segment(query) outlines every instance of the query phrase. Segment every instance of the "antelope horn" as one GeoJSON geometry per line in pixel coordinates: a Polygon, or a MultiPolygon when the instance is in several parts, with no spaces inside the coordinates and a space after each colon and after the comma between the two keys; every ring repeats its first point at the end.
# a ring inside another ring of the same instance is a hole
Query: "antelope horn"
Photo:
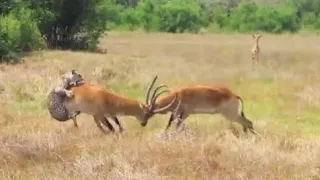
{"type": "Polygon", "coordinates": [[[157,93],[161,88],[165,87],[170,88],[166,85],[162,85],[164,84],[161,85],[156,88],[155,89],[151,97],[149,102],[148,103],[150,106],[154,100],[155,97],[157,93]]]}
{"type": "Polygon", "coordinates": [[[153,113],[158,113],[167,109],[172,105],[173,105],[176,100],[177,100],[178,96],[179,95],[175,94],[175,98],[167,105],[161,108],[154,110],[153,109],[153,113]]]}
{"type": "Polygon", "coordinates": [[[146,104],[148,104],[149,100],[150,92],[152,88],[153,87],[156,80],[157,80],[158,76],[155,76],[152,82],[147,89],[146,100],[146,104]]]}
{"type": "Polygon", "coordinates": [[[152,98],[150,104],[149,103],[150,107],[150,110],[152,110],[154,106],[156,101],[160,95],[164,93],[169,92],[168,90],[164,90],[162,91],[156,95],[152,98]]]}

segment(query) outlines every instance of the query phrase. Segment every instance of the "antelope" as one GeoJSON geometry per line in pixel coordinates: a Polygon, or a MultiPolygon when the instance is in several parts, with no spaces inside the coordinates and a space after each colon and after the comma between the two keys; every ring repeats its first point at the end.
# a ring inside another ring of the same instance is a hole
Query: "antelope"
{"type": "MultiPolygon", "coordinates": [[[[145,126],[150,118],[157,113],[161,114],[165,114],[171,111],[171,115],[165,130],[166,132],[169,128],[173,120],[178,119],[176,127],[178,129],[182,122],[188,117],[193,114],[215,114],[219,113],[231,122],[236,122],[242,125],[244,131],[246,134],[248,129],[254,134],[258,135],[255,131],[253,127],[253,123],[244,115],[243,106],[243,102],[242,98],[231,91],[231,90],[224,86],[218,85],[199,85],[189,86],[172,91],[165,90],[167,94],[160,96],[162,92],[157,94],[158,89],[164,86],[163,84],[155,89],[152,97],[151,95],[150,111],[146,120],[143,125],[145,126]],[[168,107],[163,108],[162,107],[169,103],[173,105],[168,107]],[[241,102],[241,111],[239,114],[238,110],[241,102]],[[161,109],[161,111],[153,111],[153,109],[161,109]],[[178,97],[179,101],[175,101],[176,97],[178,97]]],[[[152,87],[155,81],[153,81],[152,87]]]]}
{"type": "Polygon", "coordinates": [[[257,62],[255,63],[259,62],[260,51],[259,40],[262,36],[263,35],[258,35],[252,34],[252,36],[255,40],[255,43],[251,50],[252,56],[252,63],[257,62]]]}
{"type": "MultiPolygon", "coordinates": [[[[60,76],[60,78],[56,81],[58,82],[53,83],[52,86],[47,93],[47,108],[52,118],[53,118],[61,122],[71,119],[73,120],[74,127],[78,128],[78,124],[76,118],[81,112],[79,111],[73,112],[68,110],[64,104],[64,100],[67,98],[71,98],[73,96],[73,92],[68,90],[70,87],[79,85],[83,83],[84,81],[81,74],[80,74],[75,70],[74,69],[60,76]]],[[[106,118],[105,123],[110,131],[115,131],[113,127],[106,118]]],[[[118,125],[121,132],[123,129],[120,124],[116,116],[112,118],[118,125]]]]}
{"type": "Polygon", "coordinates": [[[136,118],[141,124],[141,126],[145,126],[147,118],[149,117],[151,113],[158,113],[168,108],[176,101],[177,97],[174,98],[167,104],[160,108],[156,109],[150,104],[149,97],[150,91],[157,77],[157,75],[151,84],[148,88],[146,94],[146,99],[145,103],[135,99],[124,97],[112,92],[105,90],[101,87],[97,85],[90,84],[85,82],[80,85],[71,87],[69,90],[73,92],[73,97],[65,99],[64,103],[67,108],[70,112],[75,112],[79,111],[82,113],[88,114],[93,116],[95,122],[100,130],[104,132],[100,122],[108,127],[106,118],[111,118],[116,119],[118,125],[121,126],[119,122],[116,117],[121,115],[126,116],[132,116],[136,118]]]}

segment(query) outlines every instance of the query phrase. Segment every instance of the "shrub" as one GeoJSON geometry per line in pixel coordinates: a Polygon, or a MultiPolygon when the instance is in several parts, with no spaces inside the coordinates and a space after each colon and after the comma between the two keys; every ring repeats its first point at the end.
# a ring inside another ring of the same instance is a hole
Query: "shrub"
{"type": "Polygon", "coordinates": [[[13,14],[8,14],[10,15],[2,16],[0,18],[0,45],[1,43],[0,50],[0,54],[1,58],[2,58],[7,55],[14,52],[18,52],[19,50],[19,45],[21,33],[20,32],[20,27],[21,23],[20,22],[13,14]]]}
{"type": "Polygon", "coordinates": [[[296,8],[289,3],[281,4],[276,6],[263,4],[265,5],[253,3],[255,2],[244,2],[232,10],[229,17],[221,16],[221,14],[217,22],[226,28],[230,30],[234,30],[242,32],[259,31],[264,31],[274,33],[279,33],[285,31],[289,31],[293,32],[297,31],[299,27],[298,24],[298,20],[296,16],[296,8]]]}
{"type": "Polygon", "coordinates": [[[131,30],[136,30],[140,25],[141,20],[139,14],[139,12],[135,10],[136,9],[130,7],[121,13],[122,27],[123,28],[127,29],[133,31],[131,30]]]}
{"type": "Polygon", "coordinates": [[[0,17],[0,56],[2,59],[7,57],[8,55],[12,55],[21,52],[26,52],[39,49],[44,46],[44,42],[41,36],[41,34],[36,23],[33,19],[31,10],[22,8],[22,9],[12,11],[8,15],[0,17]]]}
{"type": "Polygon", "coordinates": [[[132,30],[142,28],[148,31],[157,31],[177,33],[190,32],[197,32],[204,27],[208,27],[218,31],[223,30],[244,32],[257,31],[264,31],[274,33],[280,33],[286,31],[295,32],[302,28],[313,30],[320,30],[320,0],[283,0],[275,4],[268,1],[260,1],[260,2],[248,0],[220,0],[216,1],[198,0],[113,0],[60,0],[56,1],[48,0],[34,0],[30,1],[16,0],[9,0],[0,3],[0,57],[2,58],[9,54],[35,50],[44,46],[44,40],[49,48],[92,50],[96,50],[100,36],[106,29],[121,28],[132,30]]]}
{"type": "Polygon", "coordinates": [[[193,1],[176,0],[177,1],[167,1],[166,3],[159,5],[159,6],[156,10],[156,14],[159,19],[159,29],[160,31],[177,33],[186,32],[196,32],[201,28],[204,23],[204,16],[198,3],[193,1]]]}
{"type": "Polygon", "coordinates": [[[146,30],[148,31],[153,30],[159,30],[159,21],[158,16],[154,13],[156,13],[156,8],[161,4],[155,2],[151,0],[140,0],[135,10],[136,10],[139,22],[140,22],[140,26],[141,26],[146,30]]]}
{"type": "Polygon", "coordinates": [[[112,15],[115,11],[113,0],[61,0],[57,1],[43,0],[38,2],[34,1],[30,4],[31,8],[35,10],[35,15],[38,20],[38,24],[41,30],[41,33],[45,36],[47,43],[50,48],[74,49],[78,49],[85,50],[83,49],[95,50],[98,43],[98,39],[102,33],[106,30],[107,21],[110,19],[115,20],[114,16],[112,15]]]}

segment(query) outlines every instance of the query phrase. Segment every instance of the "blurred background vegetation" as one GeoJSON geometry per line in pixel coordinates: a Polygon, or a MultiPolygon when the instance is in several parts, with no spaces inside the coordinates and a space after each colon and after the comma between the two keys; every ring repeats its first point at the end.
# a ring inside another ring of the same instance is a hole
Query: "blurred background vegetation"
{"type": "Polygon", "coordinates": [[[19,53],[42,49],[42,48],[59,49],[94,50],[97,48],[99,37],[107,30],[114,30],[118,31],[123,30],[129,31],[138,30],[178,33],[189,32],[189,33],[210,32],[249,32],[260,31],[272,33],[307,31],[317,32],[320,28],[320,0],[1,0],[0,5],[0,56],[2,61],[11,56],[19,53]]]}

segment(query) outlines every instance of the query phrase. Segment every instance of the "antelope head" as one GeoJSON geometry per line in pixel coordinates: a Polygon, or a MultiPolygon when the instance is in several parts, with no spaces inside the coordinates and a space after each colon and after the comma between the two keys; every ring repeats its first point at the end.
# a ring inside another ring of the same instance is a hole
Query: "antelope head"
{"type": "MultiPolygon", "coordinates": [[[[170,92],[171,88],[168,86],[163,84],[155,88],[151,96],[150,97],[151,91],[152,89],[158,76],[155,76],[152,82],[149,86],[147,90],[145,102],[146,106],[144,107],[140,107],[144,109],[143,116],[143,121],[141,122],[141,126],[146,126],[149,119],[155,114],[163,112],[167,110],[174,104],[177,99],[177,95],[173,98],[171,102],[163,107],[156,108],[156,101],[160,95],[164,94],[165,93],[170,92]],[[164,88],[168,88],[161,91],[160,90],[164,88]]],[[[141,103],[140,106],[143,106],[141,103]]]]}
{"type": "Polygon", "coordinates": [[[252,35],[252,36],[255,40],[257,43],[259,40],[262,36],[263,35],[253,34],[252,35]]]}

